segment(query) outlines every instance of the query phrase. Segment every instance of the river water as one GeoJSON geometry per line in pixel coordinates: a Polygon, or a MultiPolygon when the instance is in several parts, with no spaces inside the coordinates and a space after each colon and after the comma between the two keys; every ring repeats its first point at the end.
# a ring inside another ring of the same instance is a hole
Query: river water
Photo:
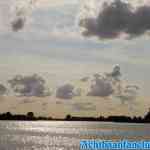
{"type": "Polygon", "coordinates": [[[93,122],[75,122],[53,121],[45,122],[39,121],[35,122],[25,121],[27,122],[11,121],[0,121],[0,150],[79,150],[79,146],[80,140],[85,139],[94,139],[117,140],[126,139],[137,140],[150,139],[150,125],[148,124],[127,124],[115,123],[93,122]]]}

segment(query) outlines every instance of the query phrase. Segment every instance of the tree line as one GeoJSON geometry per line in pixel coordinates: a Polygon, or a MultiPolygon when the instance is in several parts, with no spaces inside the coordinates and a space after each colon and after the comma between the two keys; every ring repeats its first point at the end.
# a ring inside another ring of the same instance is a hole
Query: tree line
{"type": "Polygon", "coordinates": [[[28,112],[26,115],[22,114],[13,114],[10,112],[0,114],[0,120],[8,120],[25,121],[36,121],[40,120],[47,121],[89,121],[106,122],[114,122],[131,123],[150,123],[150,110],[149,110],[144,117],[140,117],[139,115],[139,117],[135,116],[136,117],[124,116],[110,116],[106,117],[102,116],[96,117],[85,117],[71,116],[70,114],[66,115],[66,117],[62,119],[58,118],[49,117],[35,116],[33,112],[28,112]]]}

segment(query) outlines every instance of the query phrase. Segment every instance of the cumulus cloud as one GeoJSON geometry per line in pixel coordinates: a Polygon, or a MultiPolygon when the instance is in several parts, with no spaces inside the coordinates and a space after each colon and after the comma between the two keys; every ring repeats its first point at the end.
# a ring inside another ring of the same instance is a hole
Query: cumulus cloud
{"type": "Polygon", "coordinates": [[[27,19],[23,18],[20,17],[12,21],[12,27],[13,31],[17,31],[16,32],[23,28],[25,23],[25,20],[27,19]]]}
{"type": "Polygon", "coordinates": [[[90,91],[88,94],[88,96],[95,96],[106,97],[110,96],[115,92],[116,88],[116,86],[117,88],[119,84],[120,86],[120,79],[121,75],[120,68],[117,64],[113,69],[113,71],[109,73],[105,73],[104,75],[96,74],[94,74],[94,80],[92,80],[92,83],[90,91]]]}
{"type": "Polygon", "coordinates": [[[62,99],[71,99],[76,96],[80,96],[81,94],[81,89],[75,89],[73,85],[69,84],[65,84],[65,85],[59,87],[56,91],[56,97],[62,99]]]}
{"type": "Polygon", "coordinates": [[[6,28],[8,32],[10,29],[15,32],[19,31],[24,28],[24,27],[28,20],[30,15],[33,10],[34,7],[35,9],[36,0],[3,0],[5,1],[0,1],[0,29],[5,30],[6,28]]]}
{"type": "Polygon", "coordinates": [[[113,92],[113,88],[110,82],[105,78],[96,78],[93,80],[93,84],[92,82],[90,93],[89,91],[88,96],[95,96],[106,97],[111,95],[112,93],[113,95],[114,90],[113,92]]]}
{"type": "Polygon", "coordinates": [[[35,5],[36,1],[37,0],[25,0],[19,1],[15,0],[13,3],[12,12],[13,14],[11,24],[12,30],[16,32],[24,28],[24,24],[25,25],[28,18],[31,12],[35,5]]]}
{"type": "Polygon", "coordinates": [[[139,88],[136,86],[126,86],[124,90],[123,88],[121,92],[119,92],[121,93],[116,96],[117,97],[121,100],[122,104],[126,103],[124,102],[130,102],[128,101],[133,102],[136,100],[138,94],[139,88]]]}
{"type": "Polygon", "coordinates": [[[129,37],[131,38],[140,36],[150,31],[150,6],[144,3],[143,4],[136,7],[134,7],[135,1],[134,3],[130,3],[130,1],[126,0],[117,0],[109,1],[103,0],[102,3],[101,7],[97,4],[98,5],[94,7],[99,7],[98,15],[87,17],[89,16],[85,16],[85,17],[80,19],[79,24],[84,29],[83,34],[83,35],[88,37],[91,36],[95,36],[101,39],[111,39],[118,38],[122,36],[129,37]]]}
{"type": "Polygon", "coordinates": [[[72,106],[73,110],[78,111],[95,111],[96,110],[96,106],[92,103],[85,103],[79,102],[81,103],[76,103],[72,104],[72,106]]]}
{"type": "Polygon", "coordinates": [[[26,76],[18,75],[16,76],[12,79],[8,81],[11,86],[11,87],[15,93],[19,94],[19,96],[25,96],[29,97],[33,96],[40,97],[45,97],[50,95],[50,91],[49,90],[46,86],[45,84],[45,80],[41,77],[36,74],[35,74],[31,76],[26,76]]]}
{"type": "Polygon", "coordinates": [[[121,78],[121,70],[119,65],[117,65],[113,68],[112,72],[108,73],[104,73],[103,75],[97,74],[94,75],[94,79],[92,81],[91,85],[90,90],[87,95],[90,96],[92,96],[103,97],[103,98],[112,96],[113,97],[118,98],[120,99],[122,103],[128,102],[135,101],[137,97],[139,89],[139,87],[135,85],[126,85],[122,79],[121,78]]]}
{"type": "Polygon", "coordinates": [[[121,76],[120,66],[118,65],[117,65],[112,69],[114,70],[110,73],[106,73],[106,76],[111,78],[117,81],[119,81],[121,76]]]}
{"type": "Polygon", "coordinates": [[[7,89],[4,85],[0,84],[0,96],[5,96],[3,95],[7,94],[7,89]]]}
{"type": "Polygon", "coordinates": [[[69,84],[65,84],[67,85],[64,85],[58,88],[56,92],[56,96],[57,98],[68,99],[72,99],[73,95],[74,97],[73,89],[74,91],[74,86],[69,84]]]}

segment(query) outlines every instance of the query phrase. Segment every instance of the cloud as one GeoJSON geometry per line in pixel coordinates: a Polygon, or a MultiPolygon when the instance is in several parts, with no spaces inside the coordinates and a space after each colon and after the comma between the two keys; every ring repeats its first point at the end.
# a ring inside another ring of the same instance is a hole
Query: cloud
{"type": "Polygon", "coordinates": [[[112,95],[114,91],[112,86],[110,82],[105,78],[96,78],[92,81],[94,82],[92,83],[90,91],[87,95],[90,96],[95,96],[106,97],[112,95]]]}
{"type": "Polygon", "coordinates": [[[29,15],[30,16],[32,12],[35,7],[36,1],[38,0],[5,0],[0,2],[0,28],[3,32],[3,30],[9,31],[11,30],[15,32],[22,30],[29,19],[29,15]]]}
{"type": "Polygon", "coordinates": [[[13,3],[12,12],[13,14],[11,24],[12,30],[16,32],[24,28],[25,25],[29,16],[33,9],[35,5],[37,0],[27,0],[19,1],[15,0],[13,3]]]}
{"type": "Polygon", "coordinates": [[[20,30],[24,27],[25,21],[27,19],[23,18],[20,17],[18,18],[15,20],[14,19],[12,23],[11,23],[13,31],[17,32],[18,31],[20,30]]]}
{"type": "Polygon", "coordinates": [[[113,68],[113,71],[109,73],[105,73],[104,75],[96,74],[94,74],[94,80],[92,80],[92,84],[90,89],[90,93],[89,91],[88,96],[95,96],[106,97],[111,96],[115,91],[117,86],[118,89],[118,83],[120,86],[120,78],[121,76],[120,67],[121,66],[117,65],[113,68]]]}
{"type": "Polygon", "coordinates": [[[0,84],[0,96],[3,96],[7,94],[7,89],[4,85],[0,84]]]}
{"type": "Polygon", "coordinates": [[[18,75],[16,76],[12,79],[8,81],[11,86],[11,87],[15,93],[19,94],[19,96],[25,96],[29,97],[33,96],[40,97],[45,97],[50,95],[50,91],[49,90],[45,85],[45,80],[41,77],[36,74],[35,74],[31,76],[26,76],[18,75]]]}
{"type": "Polygon", "coordinates": [[[56,101],[56,104],[59,105],[63,104],[62,101],[56,101]]]}
{"type": "Polygon", "coordinates": [[[138,94],[139,88],[136,86],[126,86],[125,89],[124,89],[120,92],[121,93],[116,96],[116,97],[120,99],[123,105],[125,102],[130,102],[128,101],[133,102],[136,100],[138,94]]]}
{"type": "Polygon", "coordinates": [[[110,73],[106,73],[106,76],[112,78],[117,81],[119,81],[121,76],[120,66],[118,65],[117,65],[112,69],[114,70],[110,73]]]}
{"type": "Polygon", "coordinates": [[[66,99],[72,99],[74,95],[73,90],[74,90],[74,86],[70,85],[71,84],[68,84],[64,85],[58,88],[56,92],[56,96],[57,98],[66,99]]]}
{"type": "Polygon", "coordinates": [[[71,99],[76,96],[80,96],[81,94],[81,89],[75,89],[73,85],[69,84],[66,84],[60,87],[56,90],[56,97],[62,99],[71,99]]]}
{"type": "Polygon", "coordinates": [[[80,102],[82,103],[76,103],[72,104],[72,106],[73,110],[78,111],[95,111],[96,110],[96,106],[92,103],[84,103],[80,102]]]}
{"type": "Polygon", "coordinates": [[[89,79],[89,77],[84,77],[80,79],[80,81],[85,82],[87,82],[89,79]]]}
{"type": "MultiPolygon", "coordinates": [[[[91,36],[95,36],[101,39],[114,39],[123,36],[130,38],[141,36],[150,31],[150,6],[146,4],[140,6],[134,7],[134,3],[130,3],[130,1],[116,0],[112,0],[114,1],[103,1],[102,7],[99,8],[99,12],[97,16],[96,14],[94,15],[96,16],[80,18],[79,25],[84,28],[83,35],[87,37],[91,36]]],[[[99,7],[99,5],[96,6],[99,7]]]]}
{"type": "Polygon", "coordinates": [[[106,98],[104,97],[110,97],[110,96],[115,98],[119,98],[123,105],[126,102],[132,102],[136,100],[139,91],[139,87],[136,85],[126,85],[122,79],[121,78],[122,75],[121,70],[119,65],[117,65],[113,68],[112,72],[108,73],[104,73],[103,75],[97,74],[94,75],[94,79],[92,81],[91,85],[90,90],[87,95],[88,96],[94,96],[106,98]]]}

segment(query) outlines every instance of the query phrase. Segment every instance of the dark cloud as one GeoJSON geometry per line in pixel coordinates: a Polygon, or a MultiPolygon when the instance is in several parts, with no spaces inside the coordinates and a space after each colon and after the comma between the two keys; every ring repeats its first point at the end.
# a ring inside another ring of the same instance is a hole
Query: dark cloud
{"type": "Polygon", "coordinates": [[[96,16],[92,18],[87,18],[81,19],[79,25],[85,29],[83,33],[84,36],[96,36],[100,38],[101,39],[112,39],[120,37],[122,34],[126,34],[128,36],[126,37],[131,37],[131,38],[143,35],[144,34],[149,31],[150,31],[150,6],[140,6],[136,8],[132,8],[134,7],[130,4],[121,0],[114,0],[114,1],[110,3],[104,2],[102,9],[101,11],[100,9],[98,16],[96,16]]]}
{"type": "Polygon", "coordinates": [[[60,87],[56,90],[56,97],[62,99],[71,99],[76,96],[80,96],[81,94],[81,89],[75,89],[73,85],[69,84],[66,84],[60,87]]]}
{"type": "Polygon", "coordinates": [[[78,111],[95,111],[96,110],[96,106],[92,103],[85,103],[79,102],[81,103],[76,103],[72,104],[72,106],[73,110],[78,111]]]}
{"type": "Polygon", "coordinates": [[[117,83],[120,83],[120,79],[121,75],[120,68],[117,64],[113,69],[113,71],[109,73],[105,73],[104,75],[101,75],[97,73],[92,76],[94,76],[94,80],[91,81],[93,81],[91,86],[90,93],[89,91],[88,96],[95,96],[106,97],[110,96],[115,92],[115,88],[117,85],[117,83]]]}
{"type": "Polygon", "coordinates": [[[121,75],[120,68],[117,64],[113,69],[113,71],[109,73],[105,73],[104,75],[101,75],[97,73],[92,76],[94,76],[94,80],[92,80],[93,82],[91,86],[90,92],[86,95],[90,96],[94,96],[105,97],[111,96],[116,90],[116,88],[118,85],[116,84],[120,83],[120,79],[121,75]]]}
{"type": "Polygon", "coordinates": [[[91,86],[90,93],[89,91],[88,96],[93,96],[106,97],[112,95],[114,91],[112,86],[110,82],[105,78],[95,78],[93,81],[92,85],[91,86]]]}
{"type": "Polygon", "coordinates": [[[6,95],[7,93],[7,89],[4,85],[0,84],[0,96],[6,95]]]}
{"type": "Polygon", "coordinates": [[[14,7],[14,11],[12,13],[14,14],[13,17],[11,24],[12,31],[17,32],[23,29],[26,23],[30,13],[31,12],[33,8],[36,3],[37,0],[30,0],[26,1],[22,1],[24,2],[20,4],[20,2],[18,1],[13,2],[15,3],[14,7]]]}
{"type": "Polygon", "coordinates": [[[26,76],[18,75],[16,76],[12,79],[8,81],[11,86],[11,87],[15,93],[19,94],[19,96],[25,96],[29,97],[33,96],[40,97],[45,97],[50,95],[50,91],[49,90],[46,86],[45,84],[45,80],[41,77],[36,74],[35,74],[31,76],[26,76]]]}
{"type": "Polygon", "coordinates": [[[119,81],[121,76],[120,66],[118,65],[117,65],[112,69],[114,70],[110,73],[106,73],[106,76],[111,78],[117,81],[119,81]]]}
{"type": "Polygon", "coordinates": [[[86,95],[90,96],[94,96],[103,97],[103,98],[111,96],[115,98],[119,98],[122,104],[124,104],[126,102],[132,102],[136,100],[138,94],[139,88],[137,85],[125,85],[123,80],[121,78],[121,70],[119,65],[116,65],[110,73],[105,73],[104,75],[96,74],[94,76],[94,80],[92,80],[92,84],[89,93],[86,95]]]}
{"type": "Polygon", "coordinates": [[[26,21],[26,19],[22,17],[19,17],[17,18],[16,19],[12,21],[11,26],[12,26],[12,30],[16,32],[22,29],[22,27],[23,29],[26,21]]]}
{"type": "Polygon", "coordinates": [[[56,96],[57,98],[66,99],[72,99],[74,95],[73,89],[74,91],[74,86],[69,84],[65,84],[67,85],[64,85],[58,88],[56,92],[56,96]]]}

